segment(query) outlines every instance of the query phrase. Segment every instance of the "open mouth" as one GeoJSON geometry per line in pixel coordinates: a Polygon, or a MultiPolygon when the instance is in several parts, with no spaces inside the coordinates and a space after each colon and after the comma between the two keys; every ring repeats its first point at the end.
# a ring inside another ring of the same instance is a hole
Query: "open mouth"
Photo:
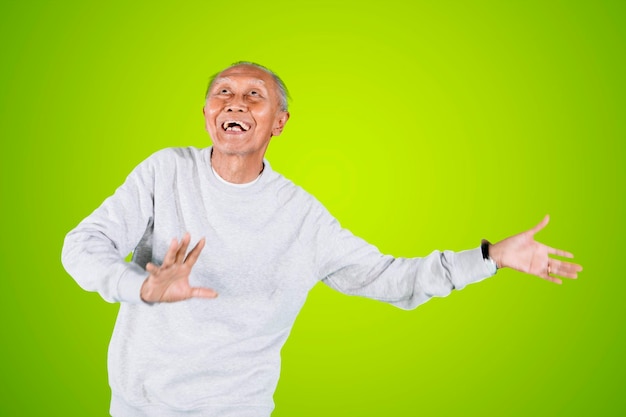
{"type": "Polygon", "coordinates": [[[225,131],[244,132],[249,130],[251,126],[244,122],[240,121],[237,121],[231,120],[229,121],[225,121],[222,125],[223,130],[225,131]]]}

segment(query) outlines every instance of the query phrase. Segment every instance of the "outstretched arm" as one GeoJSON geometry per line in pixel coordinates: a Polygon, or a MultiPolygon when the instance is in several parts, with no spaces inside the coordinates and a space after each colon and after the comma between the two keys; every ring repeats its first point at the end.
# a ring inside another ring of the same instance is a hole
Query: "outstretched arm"
{"type": "Polygon", "coordinates": [[[548,224],[550,216],[546,215],[544,219],[532,229],[505,239],[490,246],[489,254],[499,268],[507,267],[545,279],[554,283],[561,284],[562,280],[558,277],[576,279],[578,272],[582,271],[582,267],[574,263],[553,258],[548,255],[554,255],[567,258],[574,258],[571,253],[547,246],[535,240],[534,236],[548,224]]]}
{"type": "Polygon", "coordinates": [[[189,286],[189,275],[205,244],[205,239],[201,239],[190,252],[186,253],[190,243],[190,236],[187,232],[179,243],[178,239],[173,239],[160,267],[150,262],[146,265],[146,269],[150,274],[141,287],[141,299],[147,303],[180,301],[194,297],[207,298],[214,298],[218,295],[213,289],[194,287],[189,286]]]}

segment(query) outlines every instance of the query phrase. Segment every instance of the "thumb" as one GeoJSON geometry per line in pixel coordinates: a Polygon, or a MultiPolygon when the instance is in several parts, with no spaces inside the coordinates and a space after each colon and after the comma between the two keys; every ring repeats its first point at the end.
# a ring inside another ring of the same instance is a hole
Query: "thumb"
{"type": "Polygon", "coordinates": [[[547,214],[539,224],[538,224],[530,230],[530,233],[534,235],[535,234],[542,230],[549,222],[550,218],[551,217],[547,214]]]}
{"type": "Polygon", "coordinates": [[[218,293],[212,289],[199,287],[195,287],[191,288],[191,297],[198,298],[203,298],[212,299],[217,297],[218,293]]]}

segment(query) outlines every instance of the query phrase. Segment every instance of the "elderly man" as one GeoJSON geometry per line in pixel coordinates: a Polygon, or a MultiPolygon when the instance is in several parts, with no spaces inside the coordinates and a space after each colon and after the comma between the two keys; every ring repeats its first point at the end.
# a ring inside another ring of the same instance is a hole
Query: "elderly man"
{"type": "Polygon", "coordinates": [[[237,63],[216,75],[209,87],[203,114],[213,147],[165,149],[156,153],[136,167],[119,189],[66,236],[62,259],[66,269],[84,289],[99,292],[106,301],[121,303],[109,350],[109,378],[112,391],[111,411],[112,416],[181,416],[258,417],[270,415],[274,406],[272,398],[279,376],[280,351],[309,290],[320,281],[344,293],[373,298],[410,310],[434,296],[442,296],[494,274],[498,268],[510,267],[560,284],[559,277],[576,278],[579,265],[548,257],[553,254],[572,258],[571,254],[537,243],[532,236],[548,223],[547,217],[535,228],[492,245],[485,241],[477,248],[461,252],[434,252],[425,258],[392,258],[342,228],[317,200],[273,170],[264,156],[272,136],[280,135],[289,118],[284,84],[274,73],[255,63],[237,63]],[[132,263],[123,260],[133,251],[132,263]]]}

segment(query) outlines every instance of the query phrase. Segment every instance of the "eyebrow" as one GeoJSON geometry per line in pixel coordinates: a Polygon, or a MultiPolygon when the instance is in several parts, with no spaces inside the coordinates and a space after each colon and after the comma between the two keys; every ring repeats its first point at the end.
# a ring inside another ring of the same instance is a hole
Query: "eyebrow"
{"type": "MultiPolygon", "coordinates": [[[[231,82],[232,80],[231,78],[227,77],[218,77],[220,78],[216,78],[213,82],[213,84],[218,84],[224,82],[231,82]]],[[[252,79],[254,80],[250,80],[249,83],[254,84],[258,84],[265,85],[265,83],[263,80],[259,79],[252,79]]]]}

